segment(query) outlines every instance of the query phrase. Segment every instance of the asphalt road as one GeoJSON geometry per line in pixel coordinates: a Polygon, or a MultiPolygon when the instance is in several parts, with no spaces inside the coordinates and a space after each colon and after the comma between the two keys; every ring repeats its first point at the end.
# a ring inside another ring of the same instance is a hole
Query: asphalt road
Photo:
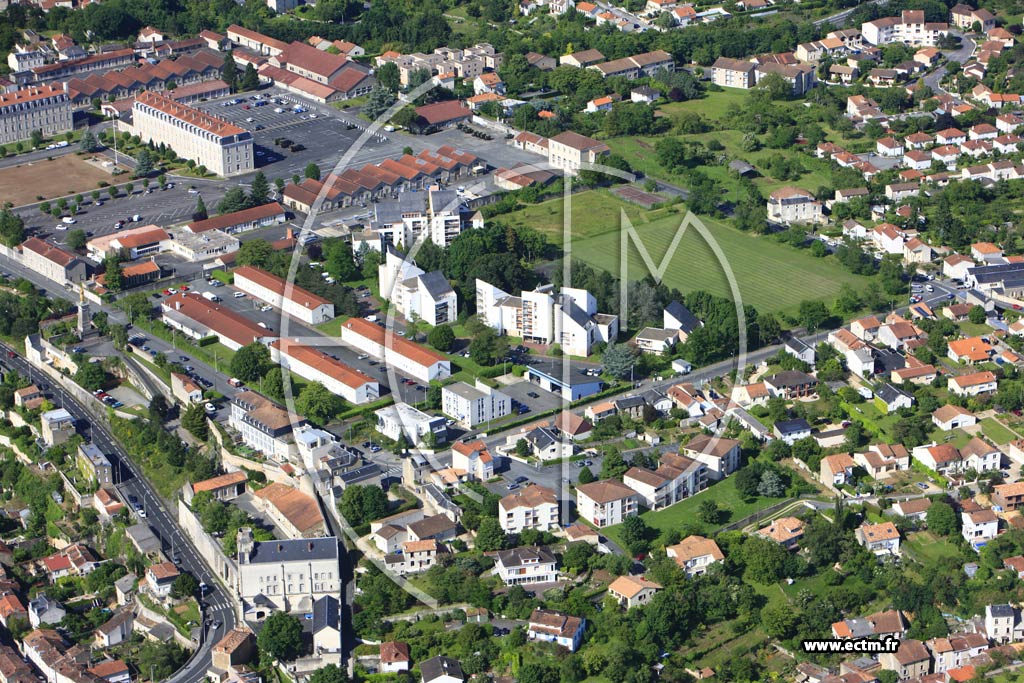
{"type": "Polygon", "coordinates": [[[216,577],[178,526],[175,518],[145,478],[141,476],[122,448],[111,436],[101,421],[95,419],[57,383],[39,371],[20,355],[9,356],[13,350],[5,345],[0,345],[8,356],[4,363],[33,381],[48,384],[55,403],[69,411],[76,419],[79,430],[107,455],[115,469],[115,481],[120,494],[127,500],[128,495],[135,495],[141,502],[146,514],[145,521],[160,540],[166,555],[180,557],[179,566],[211,588],[202,601],[204,624],[201,644],[185,666],[169,679],[172,683],[198,683],[203,680],[211,662],[212,647],[235,623],[235,615],[230,601],[216,577]]]}
{"type": "Polygon", "coordinates": [[[974,52],[976,46],[974,40],[967,36],[954,33],[954,35],[960,35],[961,39],[961,47],[955,51],[946,53],[946,61],[924,77],[924,83],[936,93],[942,93],[946,92],[940,85],[942,79],[947,74],[947,65],[949,61],[954,61],[963,65],[974,52]]]}

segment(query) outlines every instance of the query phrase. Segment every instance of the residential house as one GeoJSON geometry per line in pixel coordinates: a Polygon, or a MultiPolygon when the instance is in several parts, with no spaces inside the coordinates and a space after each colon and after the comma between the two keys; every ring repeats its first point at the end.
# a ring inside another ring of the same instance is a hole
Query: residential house
{"type": "Polygon", "coordinates": [[[452,468],[457,471],[462,471],[471,479],[483,482],[494,476],[494,465],[492,456],[482,440],[478,440],[470,443],[458,442],[452,446],[452,468]]]}
{"type": "Polygon", "coordinates": [[[971,512],[965,511],[961,513],[962,529],[962,536],[975,550],[979,550],[998,534],[999,519],[993,510],[987,508],[971,512]]]}
{"type": "Polygon", "coordinates": [[[775,436],[790,445],[800,440],[811,436],[811,426],[804,418],[796,418],[794,419],[776,421],[773,430],[775,436]]]}
{"type": "Polygon", "coordinates": [[[618,577],[608,585],[608,592],[619,604],[627,609],[647,604],[658,591],[662,589],[661,585],[649,580],[642,576],[624,575],[618,577]]]}
{"type": "Polygon", "coordinates": [[[787,550],[797,549],[804,534],[804,523],[796,517],[785,517],[774,520],[769,525],[759,529],[755,534],[769,539],[777,543],[787,550]]]}
{"type": "Polygon", "coordinates": [[[528,639],[555,643],[573,652],[577,650],[581,643],[586,622],[583,618],[567,615],[556,611],[537,608],[532,613],[528,620],[527,635],[528,639]]]}
{"type": "Polygon", "coordinates": [[[883,669],[896,672],[898,679],[902,681],[919,678],[929,673],[931,662],[931,656],[928,650],[921,641],[910,639],[905,639],[900,642],[899,648],[894,652],[886,652],[879,654],[878,659],[879,663],[883,669]]]}
{"type": "Polygon", "coordinates": [[[819,478],[821,482],[827,486],[833,488],[848,484],[852,481],[857,464],[851,456],[843,453],[822,457],[820,464],[819,478]]]}
{"type": "Polygon", "coordinates": [[[714,540],[699,536],[692,535],[682,540],[679,544],[666,547],[666,552],[669,558],[674,559],[679,566],[691,577],[705,573],[711,565],[724,560],[724,556],[714,540]]]}
{"type": "Polygon", "coordinates": [[[995,375],[990,371],[983,371],[964,375],[950,377],[947,381],[947,389],[958,396],[976,396],[985,393],[990,393],[996,391],[998,385],[998,381],[995,375]]]}
{"type": "Polygon", "coordinates": [[[943,431],[949,431],[977,424],[977,417],[972,413],[966,409],[952,404],[946,404],[932,413],[932,421],[934,425],[943,431]]]}
{"type": "Polygon", "coordinates": [[[558,575],[556,567],[557,563],[554,555],[544,548],[536,547],[520,547],[512,549],[498,551],[495,566],[495,572],[506,586],[535,584],[540,583],[551,583],[557,580],[558,575]]]}
{"type": "Polygon", "coordinates": [[[856,530],[856,538],[861,545],[877,555],[900,555],[900,536],[898,531],[891,521],[878,524],[864,524],[856,530]]]}

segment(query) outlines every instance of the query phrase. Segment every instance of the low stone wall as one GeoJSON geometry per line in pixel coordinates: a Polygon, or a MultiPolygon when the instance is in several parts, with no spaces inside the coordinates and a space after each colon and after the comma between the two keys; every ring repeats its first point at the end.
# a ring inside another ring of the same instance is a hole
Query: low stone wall
{"type": "Polygon", "coordinates": [[[178,498],[178,523],[196,548],[225,586],[229,587],[228,594],[235,600],[235,587],[237,583],[237,567],[234,560],[227,557],[217,540],[204,532],[200,521],[184,501],[178,498]]]}

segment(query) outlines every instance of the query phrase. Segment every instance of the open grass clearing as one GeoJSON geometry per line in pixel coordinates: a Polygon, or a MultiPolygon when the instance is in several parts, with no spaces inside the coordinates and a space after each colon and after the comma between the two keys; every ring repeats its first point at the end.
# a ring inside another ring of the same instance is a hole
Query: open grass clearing
{"type": "MultiPolygon", "coordinates": [[[[830,305],[844,282],[862,290],[870,279],[848,273],[833,257],[815,258],[808,252],[777,243],[770,238],[741,232],[727,221],[701,217],[702,221],[721,249],[735,277],[743,303],[755,306],[759,311],[794,313],[803,299],[821,299],[830,305]]],[[[582,192],[572,199],[572,244],[563,246],[572,257],[620,276],[621,244],[620,211],[624,210],[653,261],[659,264],[667,251],[684,216],[676,207],[646,211],[617,199],[605,190],[582,192]]],[[[685,293],[701,289],[731,299],[729,279],[710,246],[696,229],[688,228],[665,272],[664,283],[685,293]]],[[[506,217],[510,223],[529,226],[546,233],[553,243],[562,243],[562,202],[560,198],[522,209],[506,217]]],[[[626,253],[630,279],[641,279],[648,271],[634,243],[628,242],[626,253]]]]}

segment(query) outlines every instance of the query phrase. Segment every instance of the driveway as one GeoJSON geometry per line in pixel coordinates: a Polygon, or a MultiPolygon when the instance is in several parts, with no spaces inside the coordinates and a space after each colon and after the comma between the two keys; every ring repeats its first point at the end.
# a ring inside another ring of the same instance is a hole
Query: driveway
{"type": "Polygon", "coordinates": [[[962,65],[973,55],[976,45],[974,39],[960,34],[962,40],[961,47],[955,51],[946,53],[947,61],[942,64],[933,71],[924,77],[924,83],[936,93],[944,93],[948,92],[941,87],[940,82],[947,72],[947,66],[949,61],[954,61],[962,65]]]}

